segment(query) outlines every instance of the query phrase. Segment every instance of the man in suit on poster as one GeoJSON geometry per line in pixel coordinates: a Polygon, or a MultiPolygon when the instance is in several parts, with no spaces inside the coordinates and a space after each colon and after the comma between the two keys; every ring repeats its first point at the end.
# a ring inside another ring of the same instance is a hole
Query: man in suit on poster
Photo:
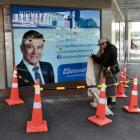
{"type": "Polygon", "coordinates": [[[29,30],[23,35],[21,47],[21,51],[23,55],[23,59],[21,61],[17,66],[18,81],[19,87],[31,86],[35,84],[36,79],[39,79],[41,85],[44,85],[48,83],[53,83],[54,81],[54,74],[53,69],[51,64],[47,62],[44,62],[40,61],[42,54],[43,50],[44,38],[42,34],[34,30],[29,30]]]}

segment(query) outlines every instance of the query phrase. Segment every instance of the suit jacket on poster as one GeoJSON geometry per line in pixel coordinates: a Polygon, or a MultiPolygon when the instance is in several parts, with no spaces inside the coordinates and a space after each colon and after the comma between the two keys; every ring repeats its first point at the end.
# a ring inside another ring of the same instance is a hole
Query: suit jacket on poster
{"type": "MultiPolygon", "coordinates": [[[[29,71],[23,61],[23,59],[17,66],[18,82],[19,87],[31,86],[35,84],[35,83],[29,71]]],[[[41,61],[39,62],[41,70],[44,80],[45,84],[49,83],[53,83],[54,81],[54,74],[53,69],[51,64],[47,62],[43,62],[41,61]]]]}

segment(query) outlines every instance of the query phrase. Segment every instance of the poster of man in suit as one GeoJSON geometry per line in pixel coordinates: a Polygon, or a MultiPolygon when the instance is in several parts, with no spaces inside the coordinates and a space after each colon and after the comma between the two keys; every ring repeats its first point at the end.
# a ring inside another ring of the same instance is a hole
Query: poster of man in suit
{"type": "Polygon", "coordinates": [[[97,46],[98,39],[100,38],[100,10],[89,10],[64,8],[54,7],[32,7],[28,6],[12,5],[12,19],[13,33],[14,55],[14,61],[18,68],[18,72],[22,78],[18,80],[24,79],[30,83],[21,82],[20,87],[28,86],[34,84],[36,78],[39,78],[42,84],[62,82],[76,81],[80,80],[85,80],[87,60],[88,56],[92,53],[97,51],[98,47],[97,46]],[[40,68],[32,70],[34,65],[40,68]],[[26,68],[26,70],[22,71],[21,70],[26,68]]]}
{"type": "Polygon", "coordinates": [[[30,30],[24,33],[26,34],[23,35],[22,42],[20,48],[23,55],[23,57],[21,61],[17,66],[18,81],[19,87],[22,87],[34,85],[36,80],[39,79],[41,85],[44,85],[48,83],[53,83],[54,81],[54,74],[52,65],[50,63],[41,61],[40,60],[42,56],[43,49],[45,40],[44,39],[43,35],[37,31],[34,30],[30,30]]]}

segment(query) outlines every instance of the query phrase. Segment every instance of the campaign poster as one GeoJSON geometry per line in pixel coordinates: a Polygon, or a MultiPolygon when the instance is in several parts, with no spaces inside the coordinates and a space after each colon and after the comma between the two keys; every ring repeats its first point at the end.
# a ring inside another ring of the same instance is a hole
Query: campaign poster
{"type": "Polygon", "coordinates": [[[88,9],[73,9],[63,8],[41,7],[17,6],[12,6],[12,24],[13,28],[14,46],[14,57],[15,65],[19,64],[23,57],[23,55],[20,48],[22,41],[23,36],[27,31],[31,30],[35,30],[43,34],[45,40],[44,44],[43,53],[40,61],[48,62],[52,65],[54,72],[55,82],[63,82],[81,80],[85,80],[87,61],[89,55],[98,51],[98,47],[97,44],[100,37],[100,10],[88,9]]]}

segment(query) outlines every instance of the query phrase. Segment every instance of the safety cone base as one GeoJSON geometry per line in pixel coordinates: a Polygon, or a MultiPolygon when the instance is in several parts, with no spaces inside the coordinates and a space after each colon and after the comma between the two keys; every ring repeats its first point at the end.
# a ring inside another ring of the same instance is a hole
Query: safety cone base
{"type": "Polygon", "coordinates": [[[34,126],[32,123],[32,121],[27,121],[27,125],[26,132],[28,133],[41,132],[47,132],[48,130],[47,123],[44,119],[42,123],[40,126],[34,126]]]}
{"type": "Polygon", "coordinates": [[[100,127],[105,125],[113,123],[112,122],[112,120],[105,117],[104,119],[100,119],[97,117],[95,116],[97,115],[93,116],[92,116],[87,119],[92,122],[93,123],[94,123],[99,126],[100,126],[100,127]]]}
{"type": "Polygon", "coordinates": [[[23,100],[19,98],[19,99],[14,100],[12,99],[5,99],[5,101],[8,105],[12,106],[11,105],[23,104],[25,102],[23,100]]]}
{"type": "Polygon", "coordinates": [[[130,113],[140,113],[140,108],[132,108],[132,109],[127,106],[124,106],[123,109],[130,113]]]}
{"type": "Polygon", "coordinates": [[[126,98],[128,97],[124,94],[119,94],[121,95],[117,94],[116,97],[119,98],[126,98]]]}

